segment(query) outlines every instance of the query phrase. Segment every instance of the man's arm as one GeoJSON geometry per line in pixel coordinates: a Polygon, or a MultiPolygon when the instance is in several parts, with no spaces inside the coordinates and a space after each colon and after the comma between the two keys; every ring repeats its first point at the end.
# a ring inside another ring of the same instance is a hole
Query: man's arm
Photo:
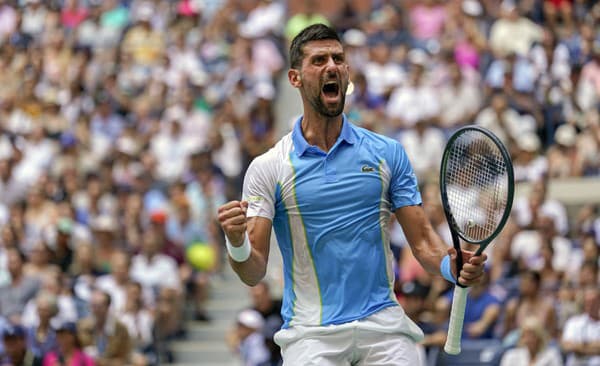
{"type": "Polygon", "coordinates": [[[230,243],[234,247],[241,247],[245,240],[249,240],[251,248],[250,255],[245,261],[240,262],[236,261],[230,257],[231,266],[243,282],[250,286],[254,286],[263,279],[266,273],[270,244],[270,239],[272,224],[271,220],[263,217],[256,217],[246,218],[246,213],[248,205],[247,201],[231,201],[220,207],[218,211],[218,219],[230,243]]]}
{"type": "MultiPolygon", "coordinates": [[[[451,255],[451,266],[454,277],[456,274],[456,268],[455,259],[457,254],[455,249],[446,245],[435,231],[432,226],[421,205],[413,205],[396,208],[395,215],[403,230],[413,253],[422,266],[431,274],[440,275],[440,263],[447,253],[451,255]]],[[[476,257],[472,256],[473,253],[463,250],[462,252],[464,263],[459,280],[461,284],[468,286],[478,283],[481,279],[483,271],[484,263],[487,257],[485,254],[476,257]]]]}

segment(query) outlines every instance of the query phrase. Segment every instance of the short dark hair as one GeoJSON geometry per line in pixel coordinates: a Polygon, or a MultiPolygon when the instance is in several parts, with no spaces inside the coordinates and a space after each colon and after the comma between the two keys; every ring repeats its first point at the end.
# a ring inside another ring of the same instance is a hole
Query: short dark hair
{"type": "Polygon", "coordinates": [[[339,35],[333,28],[321,23],[317,23],[304,28],[299,34],[295,36],[290,45],[289,55],[291,68],[298,68],[300,65],[304,56],[303,53],[303,48],[305,44],[311,41],[324,40],[335,40],[341,43],[339,35]]]}

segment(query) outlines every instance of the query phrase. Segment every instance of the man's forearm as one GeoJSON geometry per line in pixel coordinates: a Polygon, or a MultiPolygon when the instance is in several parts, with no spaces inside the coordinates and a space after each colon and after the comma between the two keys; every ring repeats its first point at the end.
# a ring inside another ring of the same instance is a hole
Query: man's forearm
{"type": "Polygon", "coordinates": [[[245,262],[237,262],[230,257],[229,260],[232,268],[238,275],[241,280],[246,284],[250,286],[253,286],[260,282],[264,277],[266,273],[267,262],[263,255],[253,247],[250,257],[245,262]]]}

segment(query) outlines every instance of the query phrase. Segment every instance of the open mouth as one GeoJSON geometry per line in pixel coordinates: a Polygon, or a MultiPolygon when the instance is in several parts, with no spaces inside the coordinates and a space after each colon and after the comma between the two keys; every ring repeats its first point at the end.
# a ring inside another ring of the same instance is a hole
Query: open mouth
{"type": "Polygon", "coordinates": [[[340,87],[336,81],[330,81],[325,83],[322,89],[322,91],[325,97],[330,98],[334,98],[338,96],[339,91],[340,87]]]}

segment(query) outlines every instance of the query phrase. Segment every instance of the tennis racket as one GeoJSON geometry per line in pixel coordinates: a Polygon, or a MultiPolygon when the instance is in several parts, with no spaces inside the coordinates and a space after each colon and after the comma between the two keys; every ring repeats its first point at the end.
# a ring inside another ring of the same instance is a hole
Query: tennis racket
{"type": "MultiPolygon", "coordinates": [[[[467,126],[458,130],[450,137],[443,154],[440,173],[440,192],[445,215],[450,228],[453,244],[457,252],[456,262],[457,274],[462,270],[463,262],[461,251],[460,240],[478,246],[475,255],[480,255],[502,229],[506,222],[511,210],[514,192],[514,179],[512,163],[506,148],[496,136],[486,129],[474,126],[467,126]]],[[[467,297],[469,289],[457,283],[454,292],[447,338],[444,349],[449,354],[459,354],[461,350],[461,338],[467,297]]]]}

